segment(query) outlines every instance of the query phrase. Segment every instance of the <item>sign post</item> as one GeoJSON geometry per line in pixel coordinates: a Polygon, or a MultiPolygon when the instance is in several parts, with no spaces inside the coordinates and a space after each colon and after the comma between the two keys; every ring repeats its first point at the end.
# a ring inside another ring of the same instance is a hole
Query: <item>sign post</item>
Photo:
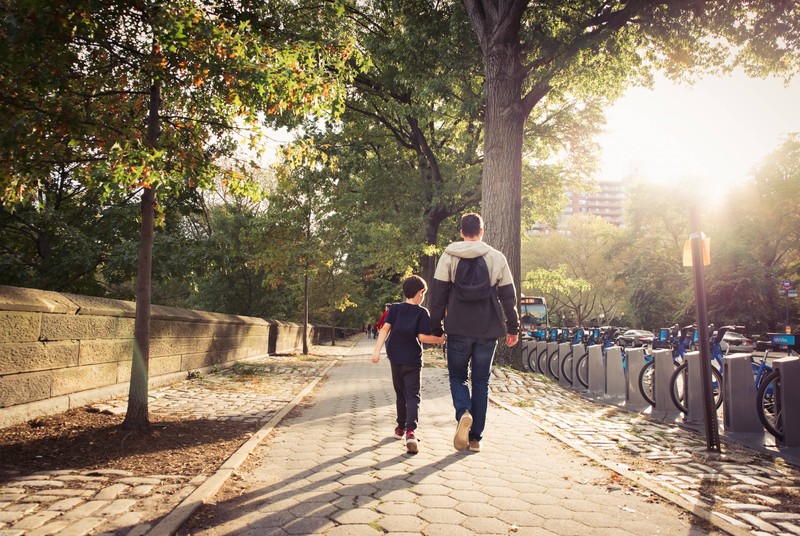
{"type": "MultiPolygon", "coordinates": [[[[791,327],[789,321],[789,299],[791,290],[793,286],[792,282],[788,279],[784,279],[781,283],[781,287],[785,293],[786,299],[786,312],[785,333],[791,333],[791,327]]],[[[794,292],[795,296],[796,296],[796,291],[794,292]]]]}
{"type": "MultiPolygon", "coordinates": [[[[699,330],[702,391],[704,410],[707,450],[721,452],[721,446],[718,425],[718,421],[712,388],[711,363],[709,341],[706,293],[704,283],[704,260],[703,235],[700,228],[696,205],[692,205],[689,213],[692,266],[694,270],[697,321],[699,330]]],[[[708,258],[710,263],[710,254],[708,258]]]]}

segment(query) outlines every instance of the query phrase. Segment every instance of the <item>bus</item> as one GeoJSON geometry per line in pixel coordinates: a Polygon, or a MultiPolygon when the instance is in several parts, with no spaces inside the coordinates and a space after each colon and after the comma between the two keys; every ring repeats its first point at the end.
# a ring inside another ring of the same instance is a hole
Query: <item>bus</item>
{"type": "Polygon", "coordinates": [[[537,296],[526,296],[522,295],[520,299],[520,332],[523,337],[530,337],[539,340],[543,340],[549,327],[549,318],[545,298],[537,296]]]}

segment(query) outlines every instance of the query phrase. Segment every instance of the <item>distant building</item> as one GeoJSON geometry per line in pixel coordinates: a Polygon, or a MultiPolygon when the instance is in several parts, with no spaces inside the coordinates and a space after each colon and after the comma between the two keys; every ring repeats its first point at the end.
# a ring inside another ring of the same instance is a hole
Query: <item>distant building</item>
{"type": "Polygon", "coordinates": [[[569,214],[592,214],[600,217],[612,224],[618,226],[624,226],[623,213],[626,183],[621,181],[599,181],[599,191],[591,193],[577,193],[567,192],[572,204],[565,209],[564,214],[569,210],[569,214]]]}
{"type": "Polygon", "coordinates": [[[566,219],[575,214],[593,214],[616,226],[624,226],[624,203],[627,185],[627,181],[598,181],[598,190],[590,193],[579,193],[567,191],[569,202],[559,218],[558,226],[555,230],[545,224],[536,224],[531,231],[548,233],[554,231],[558,232],[563,226],[566,219]]]}

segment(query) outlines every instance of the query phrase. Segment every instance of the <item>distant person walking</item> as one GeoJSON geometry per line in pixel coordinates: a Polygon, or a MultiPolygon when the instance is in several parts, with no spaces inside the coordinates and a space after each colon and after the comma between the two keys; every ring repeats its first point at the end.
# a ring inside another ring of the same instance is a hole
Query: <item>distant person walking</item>
{"type": "Polygon", "coordinates": [[[376,325],[376,326],[379,331],[382,327],[384,323],[388,313],[391,304],[387,303],[386,302],[385,307],[385,308],[379,320],[376,325]]]}
{"type": "Polygon", "coordinates": [[[480,451],[487,414],[489,381],[498,338],[505,336],[507,346],[514,346],[518,341],[519,317],[516,305],[516,291],[509,266],[503,254],[482,241],[484,230],[483,220],[479,214],[469,213],[462,216],[460,230],[463,241],[453,242],[447,246],[436,267],[430,301],[433,335],[447,334],[447,358],[450,387],[457,423],[453,446],[458,450],[480,451]],[[471,394],[469,379],[471,369],[471,394]]]}
{"type": "Polygon", "coordinates": [[[398,439],[405,437],[407,452],[418,453],[418,441],[416,435],[419,418],[421,373],[423,343],[442,344],[445,340],[444,335],[436,336],[431,335],[431,325],[429,311],[420,305],[427,290],[427,284],[420,276],[412,275],[403,281],[402,287],[404,302],[390,305],[372,354],[372,363],[380,362],[380,352],[386,341],[386,353],[391,365],[393,385],[396,396],[396,425],[393,436],[398,439]]]}

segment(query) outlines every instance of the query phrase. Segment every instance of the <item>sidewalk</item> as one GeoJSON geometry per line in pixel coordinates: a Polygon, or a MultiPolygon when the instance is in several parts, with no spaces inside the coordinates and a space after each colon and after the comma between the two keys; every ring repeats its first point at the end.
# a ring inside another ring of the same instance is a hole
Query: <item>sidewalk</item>
{"type": "Polygon", "coordinates": [[[498,406],[491,407],[482,453],[455,452],[451,443],[455,424],[445,369],[435,365],[423,368],[423,398],[419,431],[420,453],[407,455],[403,442],[391,438],[394,422],[394,401],[387,361],[372,365],[369,356],[374,341],[362,338],[342,361],[328,372],[325,382],[301,410],[282,422],[266,442],[255,448],[250,462],[216,499],[179,530],[179,534],[206,535],[229,534],[424,534],[428,535],[491,534],[722,534],[695,516],[587,458],[532,425],[529,416],[498,406]]]}
{"type": "Polygon", "coordinates": [[[274,357],[263,360],[275,368],[276,389],[270,395],[203,393],[179,385],[158,390],[150,410],[201,415],[206,418],[254,420],[262,428],[211,475],[136,475],[113,471],[61,471],[17,476],[0,488],[0,536],[80,535],[261,534],[635,534],[800,534],[800,474],[796,467],[754,451],[723,444],[723,455],[708,455],[701,434],[590,401],[539,376],[495,366],[488,423],[482,453],[456,452],[451,445],[455,424],[442,357],[430,359],[423,371],[423,397],[419,432],[420,454],[408,455],[402,442],[391,438],[394,421],[394,398],[387,360],[375,366],[369,358],[375,340],[359,337],[346,345],[314,348],[328,357],[300,368],[280,365],[274,357]]]}

